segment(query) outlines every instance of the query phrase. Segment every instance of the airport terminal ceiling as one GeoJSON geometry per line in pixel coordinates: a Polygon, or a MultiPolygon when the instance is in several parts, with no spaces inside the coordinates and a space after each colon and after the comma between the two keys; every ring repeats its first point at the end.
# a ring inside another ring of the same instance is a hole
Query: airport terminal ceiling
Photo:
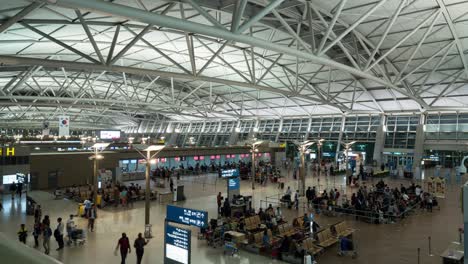
{"type": "Polygon", "coordinates": [[[314,1],[296,0],[194,0],[176,1],[130,0],[101,1],[93,0],[0,0],[0,123],[17,127],[40,127],[44,120],[57,120],[57,116],[65,114],[71,117],[73,127],[94,128],[133,126],[144,120],[175,120],[265,118],[318,115],[439,112],[468,110],[468,68],[466,54],[468,31],[468,1],[454,0],[345,0],[314,1]]]}

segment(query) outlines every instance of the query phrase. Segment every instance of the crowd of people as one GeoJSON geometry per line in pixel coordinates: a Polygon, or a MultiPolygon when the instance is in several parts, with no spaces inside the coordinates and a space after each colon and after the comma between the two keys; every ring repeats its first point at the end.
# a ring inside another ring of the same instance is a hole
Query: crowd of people
{"type": "Polygon", "coordinates": [[[274,207],[270,203],[267,208],[260,207],[257,211],[251,208],[247,210],[241,215],[231,215],[226,213],[226,207],[229,203],[228,199],[224,199],[224,205],[220,202],[221,193],[219,193],[217,201],[221,214],[217,219],[211,219],[210,224],[207,230],[201,230],[205,235],[209,245],[213,245],[213,237],[223,237],[227,231],[234,231],[248,235],[262,233],[262,238],[260,244],[263,248],[263,253],[270,252],[272,257],[284,260],[287,255],[291,258],[302,260],[307,253],[302,242],[309,237],[314,237],[316,240],[316,233],[320,230],[320,226],[315,219],[311,215],[305,214],[301,217],[302,223],[300,224],[294,221],[290,224],[299,228],[305,232],[296,229],[291,233],[280,234],[278,226],[287,224],[288,222],[283,216],[282,208],[280,206],[274,207]],[[257,215],[260,221],[257,226],[248,226],[247,219],[257,215]],[[223,223],[220,225],[219,221],[223,223]]]}
{"type": "MultiPolygon", "coordinates": [[[[400,188],[392,188],[381,179],[376,185],[371,185],[368,189],[367,185],[360,186],[356,192],[353,193],[349,199],[346,195],[340,200],[340,192],[336,189],[325,190],[318,195],[315,187],[307,189],[306,194],[308,206],[313,206],[317,213],[326,212],[336,212],[356,215],[359,218],[370,220],[376,223],[394,222],[396,218],[404,218],[410,210],[420,204],[420,207],[432,212],[432,207],[437,205],[437,201],[434,196],[426,192],[418,185],[412,184],[406,188],[402,183],[400,188]]],[[[284,195],[287,196],[288,192],[284,195]]]]}
{"type": "MultiPolygon", "coordinates": [[[[34,218],[34,222],[31,233],[25,224],[20,224],[19,230],[17,231],[18,239],[21,243],[27,244],[29,235],[32,235],[34,239],[34,248],[38,248],[42,245],[45,254],[50,254],[51,248],[51,239],[54,238],[57,244],[56,250],[60,251],[64,249],[66,244],[70,246],[75,243],[77,238],[84,239],[84,230],[79,228],[75,221],[75,215],[71,214],[66,222],[60,217],[57,218],[55,224],[51,222],[51,219],[49,215],[42,216],[42,206],[35,203],[33,216],[34,218]],[[65,237],[68,240],[65,242],[65,237]]],[[[85,209],[85,214],[82,216],[88,220],[88,231],[93,233],[95,226],[95,221],[97,217],[97,210],[96,206],[90,198],[84,201],[85,209]]],[[[115,253],[120,252],[122,264],[126,263],[127,254],[132,252],[128,238],[124,232],[118,241],[115,253]]],[[[133,244],[133,248],[135,249],[137,264],[141,263],[144,252],[144,248],[148,243],[149,241],[143,238],[141,233],[139,233],[133,244]]],[[[138,187],[136,186],[131,186],[132,191],[138,187]]],[[[69,191],[74,191],[71,187],[69,191]]]]}

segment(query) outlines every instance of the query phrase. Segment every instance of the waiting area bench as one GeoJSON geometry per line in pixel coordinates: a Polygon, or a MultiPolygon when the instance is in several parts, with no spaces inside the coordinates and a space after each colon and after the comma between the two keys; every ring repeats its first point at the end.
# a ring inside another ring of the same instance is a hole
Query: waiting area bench
{"type": "Polygon", "coordinates": [[[334,244],[338,242],[338,241],[337,237],[333,235],[330,228],[327,228],[317,233],[317,243],[320,247],[327,248],[334,245],[334,244]]]}
{"type": "Polygon", "coordinates": [[[343,237],[347,237],[351,235],[355,232],[355,230],[349,227],[345,221],[342,221],[332,226],[332,230],[333,229],[336,236],[338,237],[342,236],[343,237]]]}
{"type": "Polygon", "coordinates": [[[304,250],[309,254],[314,256],[319,254],[323,252],[324,250],[323,248],[318,246],[314,244],[314,242],[312,238],[308,238],[304,240],[303,239],[302,245],[304,250]]]}

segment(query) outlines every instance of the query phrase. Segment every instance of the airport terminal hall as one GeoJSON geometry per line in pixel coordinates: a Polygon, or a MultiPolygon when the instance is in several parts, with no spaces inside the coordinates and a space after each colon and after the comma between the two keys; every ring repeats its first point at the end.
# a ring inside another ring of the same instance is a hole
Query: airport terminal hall
{"type": "Polygon", "coordinates": [[[468,0],[0,0],[0,263],[5,264],[333,264],[468,264],[463,254],[468,247],[468,173],[468,0]]]}

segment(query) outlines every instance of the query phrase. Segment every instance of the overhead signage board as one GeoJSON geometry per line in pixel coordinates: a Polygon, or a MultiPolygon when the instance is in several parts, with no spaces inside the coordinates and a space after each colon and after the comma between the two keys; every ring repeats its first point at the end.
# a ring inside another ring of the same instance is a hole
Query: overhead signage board
{"type": "Polygon", "coordinates": [[[8,157],[9,156],[15,156],[15,147],[5,147],[1,148],[0,146],[0,156],[4,156],[8,157]]]}
{"type": "Polygon", "coordinates": [[[228,187],[229,191],[238,190],[240,189],[240,178],[238,177],[234,178],[232,178],[228,179],[228,187]]]}
{"type": "Polygon", "coordinates": [[[166,221],[165,229],[164,262],[166,264],[190,264],[191,260],[190,256],[191,248],[191,232],[190,230],[177,227],[169,225],[166,221]]]}
{"type": "Polygon", "coordinates": [[[226,170],[222,170],[221,172],[221,176],[224,178],[234,177],[238,177],[239,176],[239,172],[238,169],[230,169],[226,170]]]}
{"type": "Polygon", "coordinates": [[[196,210],[188,208],[184,208],[171,205],[167,205],[166,218],[169,221],[181,224],[195,226],[201,228],[206,227],[208,223],[208,213],[205,211],[196,210]]]}
{"type": "Polygon", "coordinates": [[[101,130],[100,132],[99,130],[100,138],[102,139],[113,140],[117,140],[121,138],[121,131],[117,130],[101,130]]]}

